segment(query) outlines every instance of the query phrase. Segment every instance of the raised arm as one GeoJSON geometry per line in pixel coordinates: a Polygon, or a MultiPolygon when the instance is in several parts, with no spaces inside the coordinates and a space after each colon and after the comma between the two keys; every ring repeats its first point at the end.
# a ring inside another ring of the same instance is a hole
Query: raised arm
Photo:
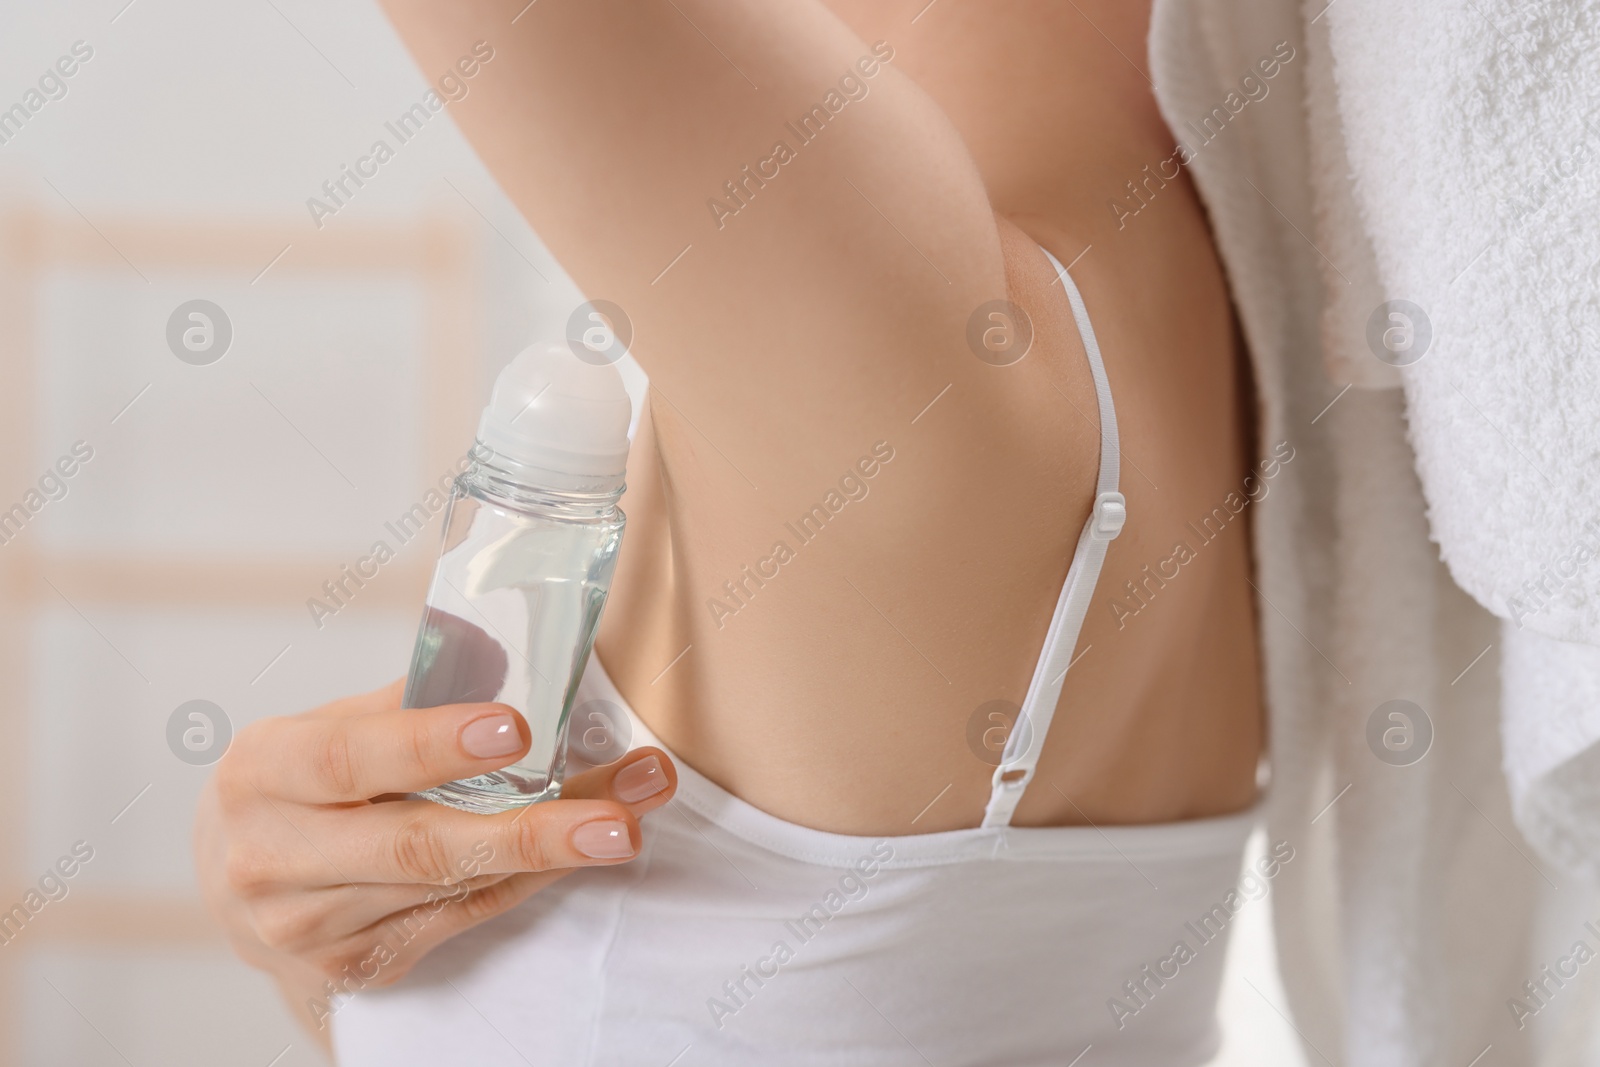
{"type": "Polygon", "coordinates": [[[633,320],[636,354],[662,392],[752,481],[781,494],[785,482],[807,491],[839,465],[826,442],[851,455],[881,435],[887,420],[911,415],[955,374],[980,376],[965,340],[968,318],[981,302],[1007,296],[999,228],[968,150],[941,110],[894,65],[894,41],[865,42],[814,0],[487,0],[385,0],[385,6],[426,75],[443,72],[481,40],[494,54],[451,113],[504,189],[587,296],[617,302],[633,320]],[[814,467],[797,453],[821,445],[814,467]]]}

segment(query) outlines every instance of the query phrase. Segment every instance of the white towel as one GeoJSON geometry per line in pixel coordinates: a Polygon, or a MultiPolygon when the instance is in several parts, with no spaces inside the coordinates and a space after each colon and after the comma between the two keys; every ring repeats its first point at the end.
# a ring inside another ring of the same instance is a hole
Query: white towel
{"type": "MultiPolygon", "coordinates": [[[[1321,181],[1318,200],[1347,196],[1358,206],[1379,290],[1422,306],[1431,322],[1432,347],[1403,374],[1411,434],[1434,537],[1458,584],[1508,622],[1502,646],[1508,661],[1504,727],[1508,773],[1520,824],[1551,860],[1600,883],[1600,809],[1578,768],[1600,738],[1600,660],[1539,638],[1600,645],[1600,201],[1600,19],[1586,0],[1559,0],[1513,9],[1467,0],[1423,6],[1341,0],[1327,10],[1338,114],[1348,156],[1348,182],[1321,181]]],[[[1361,359],[1366,340],[1360,332],[1324,335],[1335,362],[1361,359]]]]}
{"type": "Polygon", "coordinates": [[[1557,1040],[1581,1045],[1593,1011],[1570,995],[1537,1012],[1543,1054],[1510,1008],[1525,982],[1547,963],[1545,938],[1569,933],[1547,871],[1518,828],[1566,871],[1600,876],[1599,635],[1595,628],[1600,564],[1565,583],[1513,634],[1511,595],[1578,541],[1599,500],[1581,473],[1600,440],[1600,394],[1580,359],[1594,350],[1596,229],[1574,204],[1531,193],[1517,210],[1518,240],[1541,255],[1492,244],[1506,192],[1539,173],[1534,157],[1566,137],[1600,91],[1594,17],[1569,0],[1509,13],[1469,0],[1414,6],[1336,0],[1157,0],[1150,53],[1159,100],[1174,130],[1223,105],[1261,55],[1286,40],[1297,50],[1264,99],[1248,104],[1189,166],[1209,210],[1254,362],[1266,445],[1291,440],[1298,458],[1256,517],[1259,601],[1274,758],[1268,832],[1293,841],[1307,859],[1274,894],[1285,986],[1311,1062],[1381,1067],[1474,1062],[1492,1045],[1496,1065],[1558,1063],[1557,1040]],[[1395,767],[1377,757],[1367,729],[1380,705],[1398,698],[1420,705],[1435,735],[1422,761],[1395,767]],[[1422,359],[1406,364],[1426,323],[1431,336],[1422,359]]]}

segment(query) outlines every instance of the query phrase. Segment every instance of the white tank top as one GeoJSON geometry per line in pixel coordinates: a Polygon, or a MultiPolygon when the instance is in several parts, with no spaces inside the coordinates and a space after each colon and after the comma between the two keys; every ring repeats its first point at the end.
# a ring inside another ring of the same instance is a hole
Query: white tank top
{"type": "MultiPolygon", "coordinates": [[[[1059,261],[1050,256],[1069,299],[1091,364],[1099,402],[1102,442],[1096,505],[1081,535],[1024,704],[997,769],[981,827],[884,839],[833,834],[783,821],[739,800],[676,758],[680,784],[674,801],[644,818],[644,850],[631,864],[578,871],[508,913],[446,942],[393,988],[363,990],[340,1004],[332,1022],[341,1067],[490,1064],[613,1067],[1067,1067],[1194,1067],[1212,1058],[1218,1045],[1215,1009],[1242,855],[1256,812],[1155,826],[1012,828],[1010,816],[1032,777],[1108,544],[1123,524],[1116,422],[1101,357],[1081,296],[1059,261]]],[[[634,745],[664,747],[628,706],[593,656],[574,701],[612,700],[630,716],[634,745]]]]}

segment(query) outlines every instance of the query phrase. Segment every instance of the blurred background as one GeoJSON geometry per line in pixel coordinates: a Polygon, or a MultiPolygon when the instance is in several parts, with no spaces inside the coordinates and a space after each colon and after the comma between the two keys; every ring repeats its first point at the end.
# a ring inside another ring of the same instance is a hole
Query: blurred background
{"type": "MultiPolygon", "coordinates": [[[[236,961],[198,902],[188,839],[195,796],[229,733],[262,716],[290,713],[384,683],[404,672],[438,535],[438,519],[404,544],[389,530],[466,450],[494,373],[528,342],[558,338],[581,297],[497,189],[441,110],[402,141],[388,128],[429,90],[375,6],[364,2],[146,0],[36,4],[3,0],[1,16],[0,206],[0,783],[0,911],[19,903],[63,857],[93,853],[16,935],[0,942],[0,1065],[221,1065],[299,1067],[327,1062],[294,1024],[269,981],[236,961]],[[383,539],[397,554],[333,614],[316,620],[307,603],[383,539]],[[394,152],[330,214],[307,206],[382,138],[394,152]]],[[[1235,925],[1226,990],[1224,1064],[1300,1064],[1272,959],[1269,897],[1244,909],[1235,925]]]]}

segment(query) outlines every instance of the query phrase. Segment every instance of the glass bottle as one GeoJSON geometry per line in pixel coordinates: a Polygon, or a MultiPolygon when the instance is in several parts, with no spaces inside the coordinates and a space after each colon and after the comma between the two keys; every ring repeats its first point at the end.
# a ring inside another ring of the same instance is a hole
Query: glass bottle
{"type": "Polygon", "coordinates": [[[631,403],[615,365],[581,360],[562,345],[526,349],[500,374],[482,418],[470,465],[455,481],[445,517],[443,541],[414,650],[403,703],[408,708],[491,701],[508,704],[524,715],[533,738],[529,754],[506,768],[425,791],[420,796],[469,811],[493,813],[559,796],[566,763],[566,727],[576,689],[591,652],[626,524],[617,502],[623,493],[631,403]]]}

